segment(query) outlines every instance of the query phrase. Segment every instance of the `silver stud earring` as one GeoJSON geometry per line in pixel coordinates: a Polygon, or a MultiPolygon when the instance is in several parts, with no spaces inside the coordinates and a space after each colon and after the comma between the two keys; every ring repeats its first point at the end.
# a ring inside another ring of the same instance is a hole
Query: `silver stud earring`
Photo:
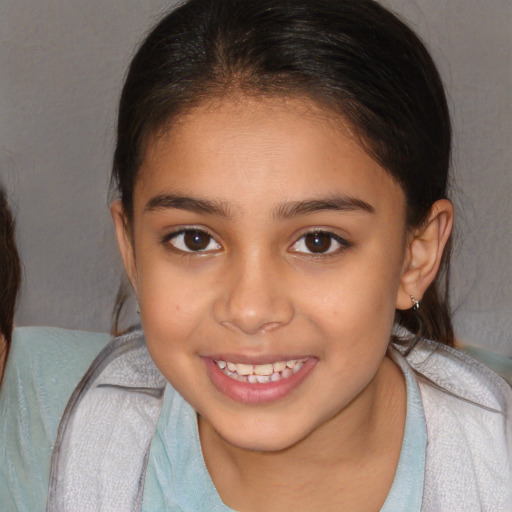
{"type": "Polygon", "coordinates": [[[414,296],[412,295],[410,295],[411,300],[413,305],[412,307],[413,311],[417,312],[419,310],[420,306],[420,301],[416,300],[414,296]]]}

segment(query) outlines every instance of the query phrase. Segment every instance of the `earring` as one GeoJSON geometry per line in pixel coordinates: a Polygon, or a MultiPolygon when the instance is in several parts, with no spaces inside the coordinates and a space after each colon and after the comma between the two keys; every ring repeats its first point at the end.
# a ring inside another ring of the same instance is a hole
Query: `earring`
{"type": "Polygon", "coordinates": [[[413,311],[417,312],[419,310],[420,306],[420,301],[416,300],[414,296],[412,295],[410,295],[411,300],[413,305],[412,307],[413,311]]]}

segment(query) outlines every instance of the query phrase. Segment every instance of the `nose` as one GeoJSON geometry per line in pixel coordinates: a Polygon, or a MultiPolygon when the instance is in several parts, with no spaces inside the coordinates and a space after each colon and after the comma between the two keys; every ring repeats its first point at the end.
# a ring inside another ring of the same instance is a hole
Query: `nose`
{"type": "Polygon", "coordinates": [[[294,315],[294,309],[291,299],[288,295],[283,273],[276,264],[256,257],[243,261],[238,261],[226,271],[227,278],[214,305],[214,315],[217,322],[229,328],[237,330],[249,335],[268,332],[290,323],[294,315]]]}

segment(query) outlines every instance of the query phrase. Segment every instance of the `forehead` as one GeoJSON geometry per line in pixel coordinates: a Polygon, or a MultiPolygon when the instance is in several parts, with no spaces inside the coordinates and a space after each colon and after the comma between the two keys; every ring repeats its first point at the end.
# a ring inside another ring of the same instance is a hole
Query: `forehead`
{"type": "Polygon", "coordinates": [[[262,205],[262,199],[301,200],[307,196],[327,196],[337,194],[355,196],[377,207],[385,200],[404,206],[404,198],[401,188],[385,170],[367,154],[348,124],[341,117],[330,112],[307,99],[293,98],[229,97],[205,103],[178,119],[173,126],[150,142],[135,188],[135,199],[177,191],[196,196],[212,197],[230,204],[233,208],[243,210],[253,202],[254,206],[262,205]]]}

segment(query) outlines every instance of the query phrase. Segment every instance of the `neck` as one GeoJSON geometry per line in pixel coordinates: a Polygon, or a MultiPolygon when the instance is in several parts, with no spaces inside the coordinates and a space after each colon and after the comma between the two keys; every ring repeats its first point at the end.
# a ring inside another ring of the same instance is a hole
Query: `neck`
{"type": "Polygon", "coordinates": [[[350,404],[299,442],[283,450],[275,452],[249,451],[233,445],[222,439],[207,421],[200,419],[199,428],[205,461],[213,481],[223,501],[232,508],[241,512],[285,510],[379,510],[385,499],[392,484],[401,448],[405,424],[406,404],[405,382],[400,370],[386,357],[375,378],[350,404]]]}

